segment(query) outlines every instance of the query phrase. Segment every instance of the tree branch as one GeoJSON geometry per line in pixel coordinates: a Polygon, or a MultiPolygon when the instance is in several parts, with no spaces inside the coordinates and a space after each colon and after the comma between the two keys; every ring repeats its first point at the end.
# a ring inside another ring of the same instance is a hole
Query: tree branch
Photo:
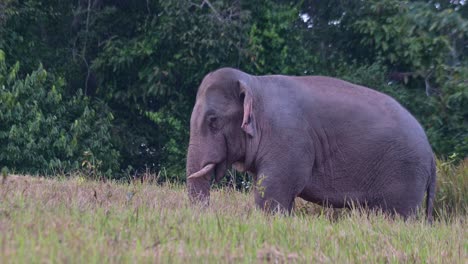
{"type": "Polygon", "coordinates": [[[89,23],[91,7],[91,0],[88,0],[87,13],[86,22],[85,35],[85,39],[83,48],[82,53],[82,57],[84,61],[87,68],[87,74],[85,82],[85,89],[84,94],[86,97],[88,89],[88,84],[90,73],[90,69],[89,64],[86,59],[86,53],[88,37],[89,29],[89,23]]]}
{"type": "Polygon", "coordinates": [[[206,3],[213,12],[218,19],[218,20],[222,22],[223,20],[222,16],[219,13],[208,0],[204,0],[201,5],[203,8],[204,3],[205,5],[206,3]]]}

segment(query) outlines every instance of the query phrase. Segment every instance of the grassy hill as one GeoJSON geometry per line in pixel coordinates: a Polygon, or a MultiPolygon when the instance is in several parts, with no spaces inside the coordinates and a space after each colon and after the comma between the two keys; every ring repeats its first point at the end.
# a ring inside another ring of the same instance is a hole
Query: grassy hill
{"type": "MultiPolygon", "coordinates": [[[[59,180],[36,177],[11,175],[3,178],[0,189],[0,263],[109,263],[185,263],[194,261],[198,263],[255,263],[260,262],[287,263],[395,263],[400,262],[423,263],[466,263],[468,258],[468,229],[466,211],[452,210],[444,214],[440,207],[444,199],[456,199],[450,196],[442,197],[445,188],[455,185],[459,188],[462,206],[466,206],[466,178],[462,177],[462,186],[450,182],[440,183],[438,218],[432,226],[428,225],[422,216],[411,220],[391,219],[382,215],[361,213],[357,210],[338,210],[326,209],[297,199],[294,217],[267,215],[255,209],[252,195],[226,189],[213,190],[211,208],[205,209],[190,206],[183,186],[170,184],[163,185],[89,181],[77,176],[59,180]]],[[[447,180],[445,173],[441,179],[447,180]]]]}

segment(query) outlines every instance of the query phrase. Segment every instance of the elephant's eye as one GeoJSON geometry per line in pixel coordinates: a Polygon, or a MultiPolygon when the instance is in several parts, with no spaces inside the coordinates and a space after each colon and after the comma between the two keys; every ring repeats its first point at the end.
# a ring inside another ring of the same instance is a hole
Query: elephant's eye
{"type": "Polygon", "coordinates": [[[218,127],[218,118],[215,116],[210,116],[206,119],[208,119],[208,124],[211,129],[216,130],[218,127]]]}

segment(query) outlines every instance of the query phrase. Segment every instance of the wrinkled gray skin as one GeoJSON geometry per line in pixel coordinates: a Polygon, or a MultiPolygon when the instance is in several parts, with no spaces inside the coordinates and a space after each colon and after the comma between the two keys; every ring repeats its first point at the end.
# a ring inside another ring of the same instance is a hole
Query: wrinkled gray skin
{"type": "Polygon", "coordinates": [[[191,118],[190,137],[187,160],[187,185],[190,201],[208,205],[211,174],[215,173],[215,179],[220,180],[232,164],[237,170],[250,172],[257,184],[255,198],[257,206],[269,211],[291,212],[296,196],[311,202],[339,207],[349,207],[352,203],[362,205],[368,208],[379,208],[391,214],[397,213],[405,217],[415,212],[422,203],[423,197],[427,191],[427,217],[431,220],[436,178],[433,153],[422,128],[413,116],[391,97],[370,89],[333,78],[316,76],[298,77],[277,75],[263,76],[253,76],[232,68],[222,68],[207,75],[200,85],[191,118]]]}

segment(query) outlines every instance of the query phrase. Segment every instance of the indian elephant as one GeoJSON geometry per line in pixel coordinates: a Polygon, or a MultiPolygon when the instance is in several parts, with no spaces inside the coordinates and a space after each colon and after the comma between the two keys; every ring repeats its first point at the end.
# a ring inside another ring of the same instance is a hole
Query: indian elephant
{"type": "Polygon", "coordinates": [[[311,202],[330,205],[339,208],[357,204],[370,208],[378,208],[385,212],[406,217],[414,213],[421,204],[426,193],[426,211],[428,219],[432,219],[432,211],[435,192],[436,172],[434,155],[423,128],[409,112],[391,97],[371,89],[334,78],[319,76],[292,76],[276,75],[254,76],[233,68],[221,68],[205,76],[198,90],[190,122],[190,137],[186,166],[188,194],[191,202],[209,203],[211,177],[214,172],[216,182],[220,180],[231,165],[241,171],[248,171],[256,182],[255,200],[257,206],[268,211],[275,210],[291,212],[296,196],[311,202]]]}

